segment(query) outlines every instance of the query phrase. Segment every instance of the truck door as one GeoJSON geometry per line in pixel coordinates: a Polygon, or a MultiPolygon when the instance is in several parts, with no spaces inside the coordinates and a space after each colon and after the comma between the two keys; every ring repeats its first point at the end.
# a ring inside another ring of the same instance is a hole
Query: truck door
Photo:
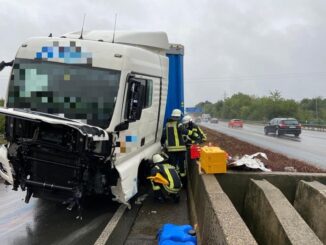
{"type": "Polygon", "coordinates": [[[124,117],[121,121],[125,120],[129,120],[129,128],[125,134],[130,134],[126,136],[132,136],[127,139],[133,139],[134,143],[132,149],[127,149],[127,153],[148,145],[150,145],[158,141],[158,129],[160,120],[164,118],[160,118],[162,85],[161,78],[142,75],[137,75],[133,74],[128,80],[125,93],[126,94],[125,107],[124,105],[125,110],[124,117]],[[140,118],[130,118],[130,91],[131,87],[134,82],[138,84],[141,88],[143,96],[141,100],[142,106],[140,118]]]}

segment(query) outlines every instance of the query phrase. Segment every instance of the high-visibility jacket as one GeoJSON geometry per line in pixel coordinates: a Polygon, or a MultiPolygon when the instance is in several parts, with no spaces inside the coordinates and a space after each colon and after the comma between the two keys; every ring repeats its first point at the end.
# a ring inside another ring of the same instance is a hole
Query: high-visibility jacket
{"type": "Polygon", "coordinates": [[[194,123],[191,124],[193,124],[192,129],[193,132],[197,133],[200,138],[204,143],[207,139],[206,135],[198,125],[194,123]]]}
{"type": "Polygon", "coordinates": [[[166,124],[164,135],[165,137],[165,144],[168,152],[173,152],[186,151],[185,141],[184,143],[183,135],[187,135],[190,136],[194,134],[195,133],[191,130],[185,128],[182,123],[170,119],[166,124]]]}
{"type": "Polygon", "coordinates": [[[182,186],[182,184],[179,176],[175,167],[167,163],[157,163],[151,170],[151,176],[155,176],[158,172],[159,173],[170,183],[166,184],[168,185],[158,184],[153,181],[151,181],[152,185],[154,191],[160,190],[162,185],[166,193],[172,194],[176,194],[181,190],[182,186]]]}

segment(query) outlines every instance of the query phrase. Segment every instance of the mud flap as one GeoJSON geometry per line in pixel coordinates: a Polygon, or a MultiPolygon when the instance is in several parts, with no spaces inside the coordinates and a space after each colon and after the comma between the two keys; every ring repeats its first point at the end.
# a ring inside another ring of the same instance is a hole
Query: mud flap
{"type": "Polygon", "coordinates": [[[0,176],[6,181],[12,185],[13,183],[13,172],[11,166],[7,157],[7,147],[6,149],[5,145],[1,145],[0,148],[0,176]]]}

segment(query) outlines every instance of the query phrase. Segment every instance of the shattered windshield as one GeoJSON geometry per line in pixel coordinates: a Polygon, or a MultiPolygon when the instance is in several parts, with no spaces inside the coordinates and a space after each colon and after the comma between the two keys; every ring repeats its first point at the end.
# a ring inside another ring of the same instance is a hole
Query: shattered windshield
{"type": "Polygon", "coordinates": [[[101,69],[85,66],[81,66],[55,63],[49,62],[20,59],[16,59],[10,81],[9,88],[7,106],[9,108],[25,108],[37,111],[63,116],[72,119],[76,119],[86,123],[104,128],[108,127],[112,116],[116,97],[117,95],[121,71],[101,69]]]}

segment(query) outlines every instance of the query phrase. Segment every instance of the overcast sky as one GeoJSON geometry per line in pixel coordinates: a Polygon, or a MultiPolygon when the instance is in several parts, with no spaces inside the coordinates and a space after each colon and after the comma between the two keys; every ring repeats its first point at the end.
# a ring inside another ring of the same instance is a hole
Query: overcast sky
{"type": "MultiPolygon", "coordinates": [[[[326,50],[326,0],[204,0],[198,1],[158,0],[105,0],[91,1],[81,0],[57,1],[31,0],[26,1],[10,0],[0,0],[0,60],[12,61],[20,44],[30,36],[46,36],[51,32],[56,36],[72,31],[80,30],[84,12],[86,15],[85,29],[113,29],[114,15],[118,13],[117,30],[146,30],[167,32],[170,42],[179,43],[185,45],[185,98],[186,106],[190,106],[204,100],[209,100],[213,102],[238,92],[261,96],[268,95],[270,91],[278,89],[284,97],[298,99],[317,96],[326,97],[326,50]]],[[[9,68],[0,73],[0,97],[5,96],[9,74],[9,68]]]]}

